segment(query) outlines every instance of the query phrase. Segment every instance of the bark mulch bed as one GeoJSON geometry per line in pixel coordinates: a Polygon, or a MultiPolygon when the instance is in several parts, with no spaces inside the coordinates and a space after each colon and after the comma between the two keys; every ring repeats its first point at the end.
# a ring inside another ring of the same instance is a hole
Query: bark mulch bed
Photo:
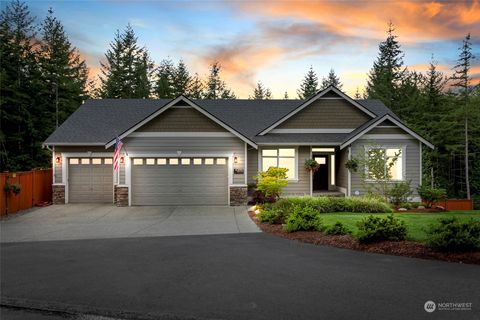
{"type": "Polygon", "coordinates": [[[452,253],[438,252],[421,243],[413,241],[387,241],[369,244],[360,244],[356,239],[349,235],[336,236],[332,235],[327,235],[323,233],[315,231],[301,231],[290,233],[285,232],[280,224],[276,224],[260,223],[257,218],[254,212],[249,211],[249,216],[259,227],[264,232],[269,233],[274,235],[292,240],[319,245],[323,245],[375,253],[395,255],[418,258],[440,260],[451,262],[474,264],[480,264],[480,252],[458,252],[452,253]]]}

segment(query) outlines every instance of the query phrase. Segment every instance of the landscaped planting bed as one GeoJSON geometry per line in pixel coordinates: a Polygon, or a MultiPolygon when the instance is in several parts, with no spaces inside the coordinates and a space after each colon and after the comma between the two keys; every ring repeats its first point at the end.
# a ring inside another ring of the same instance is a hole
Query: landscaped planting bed
{"type": "Polygon", "coordinates": [[[266,204],[258,207],[257,213],[251,211],[250,216],[262,231],[286,238],[314,244],[326,245],[370,252],[466,263],[480,264],[480,211],[455,211],[436,213],[419,213],[405,212],[392,214],[389,205],[379,200],[364,198],[324,198],[297,197],[282,199],[273,204],[266,204]],[[353,208],[359,209],[355,212],[349,211],[353,208]]]}

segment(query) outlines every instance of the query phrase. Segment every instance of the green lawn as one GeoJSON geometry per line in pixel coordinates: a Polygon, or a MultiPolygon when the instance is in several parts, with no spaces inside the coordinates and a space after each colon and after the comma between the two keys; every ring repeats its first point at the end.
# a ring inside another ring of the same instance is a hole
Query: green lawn
{"type": "MultiPolygon", "coordinates": [[[[480,210],[473,211],[450,211],[446,213],[394,213],[394,216],[404,221],[407,226],[407,240],[424,241],[426,240],[426,230],[430,224],[435,223],[439,218],[455,216],[460,220],[467,220],[472,218],[480,222],[480,210]]],[[[332,225],[338,221],[342,222],[345,226],[355,233],[358,231],[356,224],[359,220],[371,214],[353,213],[329,213],[325,214],[322,214],[323,220],[327,226],[332,225]]],[[[385,216],[388,214],[372,214],[376,216],[385,216]]]]}

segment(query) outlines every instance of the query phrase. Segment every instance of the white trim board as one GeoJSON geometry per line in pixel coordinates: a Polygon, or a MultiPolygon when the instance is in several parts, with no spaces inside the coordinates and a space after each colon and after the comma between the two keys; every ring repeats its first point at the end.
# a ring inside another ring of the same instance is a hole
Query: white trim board
{"type": "Polygon", "coordinates": [[[342,143],[336,142],[316,143],[308,142],[309,143],[297,142],[280,143],[278,142],[272,142],[270,143],[258,143],[259,146],[314,146],[338,146],[342,143]]]}
{"type": "Polygon", "coordinates": [[[127,136],[130,137],[144,137],[148,138],[153,137],[193,137],[191,138],[197,137],[201,138],[202,137],[235,137],[235,135],[229,132],[133,132],[127,136]]]}
{"type": "Polygon", "coordinates": [[[313,129],[274,129],[269,132],[272,134],[276,133],[279,134],[293,134],[297,133],[301,134],[308,133],[349,133],[355,130],[356,129],[340,128],[333,128],[319,129],[315,129],[311,128],[313,129]]]}
{"type": "MultiPolygon", "coordinates": [[[[379,124],[385,120],[389,120],[408,133],[412,136],[420,141],[432,149],[434,149],[434,145],[433,145],[398,120],[391,116],[387,114],[375,120],[372,124],[349,139],[340,145],[340,150],[344,149],[344,148],[363,136],[368,132],[374,128],[379,124]]],[[[378,136],[388,136],[386,135],[375,135],[378,136]]]]}
{"type": "Polygon", "coordinates": [[[205,153],[201,153],[197,154],[193,153],[158,153],[129,153],[129,158],[157,158],[155,157],[164,158],[199,158],[220,157],[225,158],[234,156],[233,155],[233,153],[210,153],[212,154],[205,153]]]}
{"type": "MultiPolygon", "coordinates": [[[[228,126],[224,123],[187,98],[183,96],[179,96],[150,115],[138,123],[134,126],[119,135],[119,139],[122,139],[129,135],[136,130],[176,104],[181,101],[185,103],[219,125],[256,149],[257,149],[257,145],[253,142],[245,137],[244,136],[228,126]]],[[[115,138],[108,142],[105,146],[105,148],[108,148],[115,144],[115,138]]]]}
{"type": "Polygon", "coordinates": [[[410,139],[412,140],[416,139],[412,136],[408,134],[365,134],[359,139],[362,140],[366,139],[371,140],[376,140],[374,139],[384,140],[397,140],[399,139],[406,140],[410,139]]]}
{"type": "Polygon", "coordinates": [[[370,116],[370,117],[374,118],[377,116],[371,112],[366,108],[362,105],[356,101],[352,99],[334,86],[329,86],[329,87],[319,92],[285,116],[258,134],[260,135],[264,135],[291,117],[296,114],[315,101],[323,96],[327,93],[331,91],[337,94],[342,98],[349,102],[370,116]]]}

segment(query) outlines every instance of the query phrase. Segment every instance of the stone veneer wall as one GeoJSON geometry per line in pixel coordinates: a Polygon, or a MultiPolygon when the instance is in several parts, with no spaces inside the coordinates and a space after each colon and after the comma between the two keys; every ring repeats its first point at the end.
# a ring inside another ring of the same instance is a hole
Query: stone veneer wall
{"type": "Polygon", "coordinates": [[[52,200],[53,204],[65,204],[65,185],[52,185],[52,200]]]}
{"type": "Polygon", "coordinates": [[[243,206],[247,205],[248,199],[248,187],[246,186],[231,186],[230,189],[230,206],[243,206]]]}
{"type": "Polygon", "coordinates": [[[115,185],[114,190],[114,195],[115,203],[117,207],[121,207],[128,206],[128,203],[129,191],[127,186],[121,186],[115,185]]]}

